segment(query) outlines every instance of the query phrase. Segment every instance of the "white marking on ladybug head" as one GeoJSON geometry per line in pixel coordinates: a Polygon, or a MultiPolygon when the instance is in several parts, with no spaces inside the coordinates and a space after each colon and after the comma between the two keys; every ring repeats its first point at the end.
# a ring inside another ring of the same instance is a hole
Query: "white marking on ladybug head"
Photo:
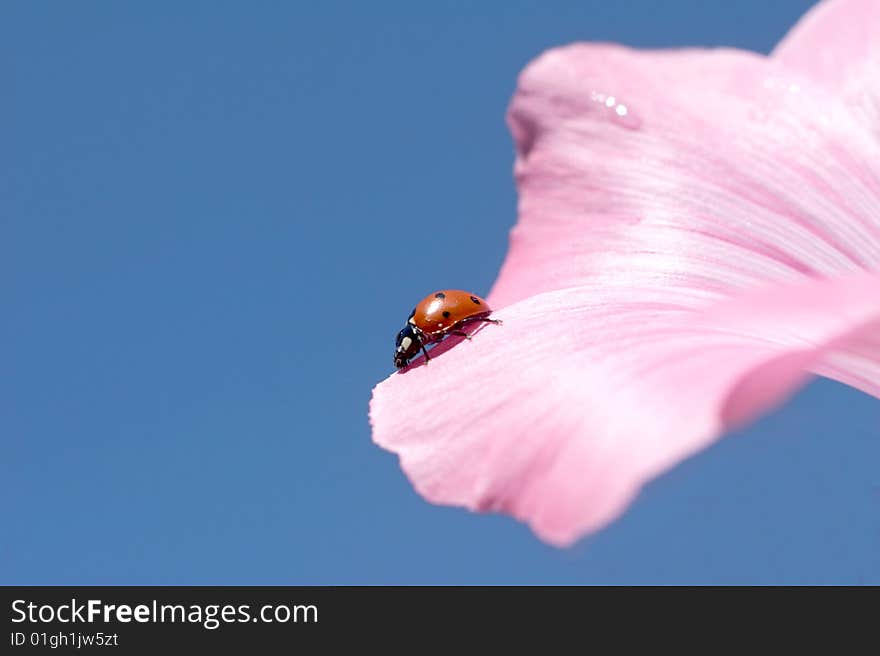
{"type": "Polygon", "coordinates": [[[412,339],[408,337],[404,337],[401,342],[400,346],[398,350],[402,352],[408,351],[412,343],[412,339]]]}

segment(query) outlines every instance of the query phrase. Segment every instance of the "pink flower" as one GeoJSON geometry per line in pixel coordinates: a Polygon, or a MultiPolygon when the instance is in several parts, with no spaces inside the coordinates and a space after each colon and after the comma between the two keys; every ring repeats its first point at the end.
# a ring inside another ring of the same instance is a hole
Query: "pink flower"
{"type": "Polygon", "coordinates": [[[393,374],[374,389],[370,413],[375,443],[394,452],[417,490],[431,502],[513,514],[551,544],[566,545],[620,515],[644,483],[719,438],[725,431],[777,405],[813,374],[824,375],[880,397],[880,1],[834,0],[820,4],[803,19],[769,57],[735,50],[636,51],[616,45],[577,44],[545,52],[523,72],[507,117],[517,144],[516,177],[520,194],[519,220],[511,235],[510,251],[488,300],[505,324],[479,330],[470,343],[443,344],[429,365],[393,374]]]}

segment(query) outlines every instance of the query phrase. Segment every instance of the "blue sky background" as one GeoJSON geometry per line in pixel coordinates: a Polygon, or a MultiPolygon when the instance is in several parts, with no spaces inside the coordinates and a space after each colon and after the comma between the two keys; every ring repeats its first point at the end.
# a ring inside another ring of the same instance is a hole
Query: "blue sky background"
{"type": "Polygon", "coordinates": [[[427,3],[162,2],[4,3],[0,9],[0,309],[0,438],[0,582],[40,584],[653,583],[880,583],[880,402],[830,382],[814,383],[786,407],[654,481],[623,519],[568,551],[553,550],[511,519],[428,505],[414,493],[392,456],[372,446],[366,412],[372,385],[390,373],[393,338],[416,299],[442,286],[487,293],[502,261],[515,215],[512,147],[503,116],[519,70],[543,49],[576,40],[608,40],[639,46],[728,45],[767,52],[811,3],[807,1],[669,2],[433,2],[427,3]]]}

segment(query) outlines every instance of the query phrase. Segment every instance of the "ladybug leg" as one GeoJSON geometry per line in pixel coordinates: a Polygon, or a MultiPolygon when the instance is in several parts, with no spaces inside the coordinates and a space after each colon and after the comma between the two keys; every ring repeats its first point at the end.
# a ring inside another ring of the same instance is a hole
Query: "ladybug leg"
{"type": "Polygon", "coordinates": [[[425,365],[427,365],[430,359],[431,359],[426,349],[425,348],[424,344],[421,344],[421,349],[425,357],[425,365]]]}
{"type": "Polygon", "coordinates": [[[468,334],[463,331],[459,330],[454,330],[447,334],[464,337],[469,340],[473,338],[468,334]]]}
{"type": "Polygon", "coordinates": [[[492,323],[498,325],[502,325],[503,322],[501,320],[478,316],[465,319],[459,323],[461,324],[481,322],[492,323]]]}

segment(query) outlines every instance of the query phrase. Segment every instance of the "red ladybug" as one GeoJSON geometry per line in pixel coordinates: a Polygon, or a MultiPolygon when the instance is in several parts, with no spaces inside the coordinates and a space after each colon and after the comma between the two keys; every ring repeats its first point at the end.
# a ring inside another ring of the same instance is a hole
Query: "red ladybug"
{"type": "Polygon", "coordinates": [[[491,309],[484,299],[469,292],[458,290],[441,290],[427,296],[412,311],[405,326],[397,335],[394,363],[398,369],[405,367],[408,363],[420,350],[424,353],[426,363],[430,359],[424,346],[441,341],[448,335],[456,335],[470,338],[461,328],[468,323],[485,322],[501,324],[500,320],[490,319],[491,309]]]}

